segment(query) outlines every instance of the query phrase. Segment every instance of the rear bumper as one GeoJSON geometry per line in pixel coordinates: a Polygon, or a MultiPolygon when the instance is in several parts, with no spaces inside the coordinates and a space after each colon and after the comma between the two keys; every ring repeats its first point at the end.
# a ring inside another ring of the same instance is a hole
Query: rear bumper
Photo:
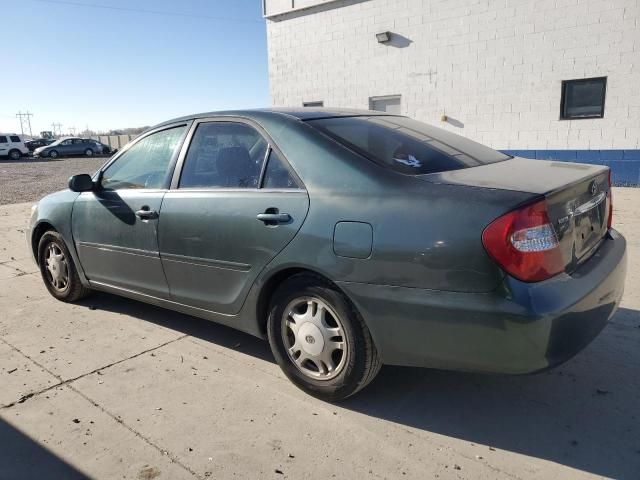
{"type": "Polygon", "coordinates": [[[498,373],[522,374],[550,368],[571,358],[588,345],[601,331],[614,313],[622,297],[626,273],[626,241],[618,232],[612,231],[596,253],[571,275],[562,274],[544,282],[527,284],[508,277],[498,291],[485,294],[460,293],[343,282],[337,282],[357,306],[370,330],[384,363],[389,364],[498,373]]]}

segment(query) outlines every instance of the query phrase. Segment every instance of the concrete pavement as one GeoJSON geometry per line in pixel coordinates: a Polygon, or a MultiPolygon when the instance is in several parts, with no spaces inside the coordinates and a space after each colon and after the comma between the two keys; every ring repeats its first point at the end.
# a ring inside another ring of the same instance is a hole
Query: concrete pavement
{"type": "Polygon", "coordinates": [[[534,479],[607,477],[637,479],[640,471],[640,263],[640,189],[614,189],[615,225],[629,238],[629,278],[622,307],[600,337],[576,358],[553,371],[533,376],[507,377],[385,367],[371,386],[341,405],[323,404],[294,388],[275,365],[266,342],[212,323],[110,295],[97,294],[74,306],[58,302],[48,295],[29,256],[22,233],[30,205],[24,204],[0,206],[0,479],[39,478],[129,478],[133,479],[228,478],[415,478],[534,479]]]}

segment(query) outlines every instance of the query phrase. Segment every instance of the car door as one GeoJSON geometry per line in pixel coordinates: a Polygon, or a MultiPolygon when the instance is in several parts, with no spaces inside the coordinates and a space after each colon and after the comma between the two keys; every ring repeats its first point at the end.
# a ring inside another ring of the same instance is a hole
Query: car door
{"type": "Polygon", "coordinates": [[[86,150],[87,146],[83,139],[73,139],[72,147],[71,148],[71,152],[73,155],[77,155],[84,154],[85,150],[86,150]]]}
{"type": "Polygon", "coordinates": [[[53,149],[57,150],[59,155],[67,155],[72,154],[73,148],[73,140],[71,139],[66,139],[59,144],[53,149]]]}
{"type": "Polygon", "coordinates": [[[238,313],[252,284],[261,270],[293,239],[306,217],[309,201],[306,191],[275,146],[271,145],[265,133],[255,125],[240,119],[233,120],[202,120],[192,126],[189,145],[185,145],[179,163],[182,169],[175,171],[171,189],[164,197],[159,228],[159,245],[162,262],[169,286],[171,299],[180,303],[224,314],[238,313]]]}
{"type": "Polygon", "coordinates": [[[9,145],[8,136],[4,135],[0,135],[0,156],[4,156],[8,155],[9,149],[9,145]]]}
{"type": "Polygon", "coordinates": [[[72,215],[72,225],[73,235],[82,267],[88,279],[93,282],[130,290],[161,298],[168,298],[168,288],[160,260],[157,239],[159,214],[163,197],[169,186],[179,148],[186,137],[188,123],[163,128],[139,138],[98,173],[95,180],[99,186],[93,191],[80,194],[75,202],[72,215]]]}

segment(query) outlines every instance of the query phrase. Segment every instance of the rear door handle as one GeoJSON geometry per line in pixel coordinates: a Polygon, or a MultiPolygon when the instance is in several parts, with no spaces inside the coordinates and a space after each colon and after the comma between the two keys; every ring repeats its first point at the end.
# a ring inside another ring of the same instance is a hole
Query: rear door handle
{"type": "Polygon", "coordinates": [[[158,212],[154,210],[149,210],[151,209],[147,206],[142,206],[141,209],[135,212],[136,216],[137,216],[141,219],[145,220],[154,219],[158,218],[158,212]]]}
{"type": "Polygon", "coordinates": [[[257,215],[257,219],[263,222],[267,225],[274,225],[282,223],[288,223],[291,219],[290,215],[286,213],[261,213],[257,215]]]}

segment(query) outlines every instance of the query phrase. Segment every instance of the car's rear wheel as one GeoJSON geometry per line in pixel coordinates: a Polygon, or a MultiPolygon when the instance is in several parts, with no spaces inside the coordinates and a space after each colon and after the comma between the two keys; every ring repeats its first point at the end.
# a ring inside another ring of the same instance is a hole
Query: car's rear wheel
{"type": "Polygon", "coordinates": [[[9,158],[13,160],[18,160],[20,159],[22,155],[20,151],[16,149],[14,149],[9,152],[9,158]]]}
{"type": "Polygon", "coordinates": [[[380,359],[370,334],[360,315],[347,297],[334,286],[320,277],[308,274],[300,274],[290,278],[277,289],[272,299],[267,328],[270,345],[277,362],[289,379],[305,392],[327,401],[337,401],[348,397],[366,386],[377,374],[381,366],[380,359]]]}
{"type": "Polygon", "coordinates": [[[85,151],[85,155],[89,157],[93,156],[94,153],[92,149],[86,149],[85,151]]]}
{"type": "Polygon", "coordinates": [[[51,150],[48,156],[53,159],[57,158],[59,155],[57,151],[55,150],[51,150]]]}
{"type": "Polygon", "coordinates": [[[41,237],[38,247],[38,262],[43,280],[49,292],[56,298],[62,301],[69,302],[74,302],[88,295],[91,290],[83,285],[80,280],[77,269],[69,252],[60,234],[54,231],[48,231],[41,237]]]}

